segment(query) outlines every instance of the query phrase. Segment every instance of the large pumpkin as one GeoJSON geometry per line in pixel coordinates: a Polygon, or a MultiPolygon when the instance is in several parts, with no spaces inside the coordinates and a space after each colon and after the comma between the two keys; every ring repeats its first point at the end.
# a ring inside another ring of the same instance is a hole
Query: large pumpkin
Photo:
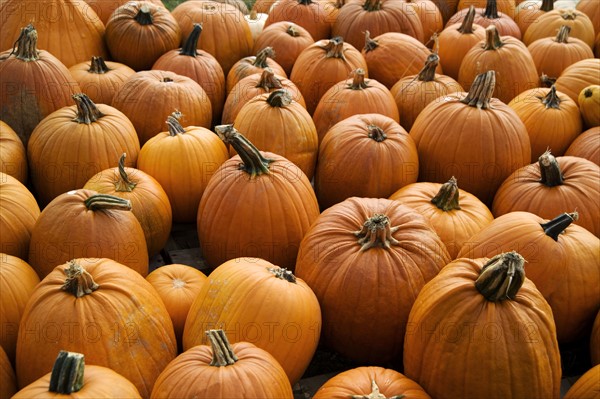
{"type": "Polygon", "coordinates": [[[576,62],[565,69],[561,75],[557,79],[555,84],[558,91],[560,91],[566,94],[578,103],[578,98],[581,91],[585,88],[591,85],[600,85],[600,74],[598,74],[598,70],[600,70],[600,59],[596,58],[588,58],[583,60],[576,62]]]}
{"type": "Polygon", "coordinates": [[[581,157],[590,160],[600,167],[600,126],[596,126],[585,131],[576,138],[565,152],[565,156],[581,157]]]}
{"type": "Polygon", "coordinates": [[[1,346],[0,347],[0,399],[8,399],[12,398],[17,391],[17,383],[15,374],[13,368],[9,359],[1,346]]]}
{"type": "Polygon", "coordinates": [[[590,369],[577,379],[577,380],[569,389],[564,396],[563,399],[597,399],[600,395],[600,365],[596,365],[590,369]]]}
{"type": "Polygon", "coordinates": [[[331,34],[331,25],[327,14],[326,3],[322,1],[302,0],[280,0],[274,3],[265,22],[265,27],[278,22],[287,21],[292,22],[304,28],[311,36],[316,41],[330,38],[331,34]]]}
{"type": "Polygon", "coordinates": [[[72,66],[69,70],[75,81],[77,81],[82,91],[94,102],[100,104],[111,104],[114,95],[129,77],[136,73],[135,71],[125,64],[111,61],[106,61],[101,57],[97,56],[93,56],[90,61],[83,62],[72,66]]]}
{"type": "Polygon", "coordinates": [[[0,120],[0,172],[12,176],[24,184],[27,184],[28,170],[26,152],[22,141],[13,129],[7,124],[4,121],[0,120]]]}

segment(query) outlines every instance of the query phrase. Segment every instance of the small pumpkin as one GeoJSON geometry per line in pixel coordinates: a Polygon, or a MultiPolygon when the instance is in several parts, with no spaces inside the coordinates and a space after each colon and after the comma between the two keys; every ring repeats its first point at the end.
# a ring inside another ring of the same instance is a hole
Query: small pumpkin
{"type": "Polygon", "coordinates": [[[581,39],[589,46],[593,48],[595,37],[594,27],[589,17],[584,13],[572,8],[566,9],[555,9],[547,12],[537,18],[529,27],[523,36],[523,42],[527,45],[543,37],[554,36],[557,30],[563,25],[571,27],[570,37],[581,39]]]}
{"type": "Polygon", "coordinates": [[[600,69],[600,59],[596,58],[589,58],[574,63],[567,67],[555,82],[557,90],[566,94],[578,103],[578,99],[579,95],[583,89],[591,85],[600,85],[600,76],[597,71],[600,69]]]}
{"type": "Polygon", "coordinates": [[[28,170],[27,160],[25,148],[22,141],[13,129],[8,124],[1,120],[0,121],[0,172],[12,176],[24,184],[27,184],[28,170]]]}
{"type": "Polygon", "coordinates": [[[600,395],[600,365],[596,365],[587,371],[581,376],[577,380],[569,389],[563,397],[565,399],[586,399],[584,398],[597,399],[600,395]]]}
{"type": "Polygon", "coordinates": [[[574,140],[566,151],[564,155],[584,158],[595,163],[596,165],[600,166],[600,125],[587,130],[582,133],[574,140]]]}
{"type": "Polygon", "coordinates": [[[253,56],[244,57],[235,63],[230,70],[227,76],[226,85],[226,89],[228,93],[240,80],[247,76],[257,73],[261,73],[265,68],[269,68],[277,75],[287,78],[287,74],[279,64],[274,59],[276,54],[272,47],[267,46],[259,51],[253,56]]]}
{"type": "Polygon", "coordinates": [[[600,126],[600,85],[592,85],[582,89],[578,97],[579,108],[585,124],[588,128],[600,126]]]}
{"type": "Polygon", "coordinates": [[[9,359],[3,349],[0,345],[0,399],[7,399],[12,398],[17,391],[17,383],[15,374],[13,368],[9,359]]]}

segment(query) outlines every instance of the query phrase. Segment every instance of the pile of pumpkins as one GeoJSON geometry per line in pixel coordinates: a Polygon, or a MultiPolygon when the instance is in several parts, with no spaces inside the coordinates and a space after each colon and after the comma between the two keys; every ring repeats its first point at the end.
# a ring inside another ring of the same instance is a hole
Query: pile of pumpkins
{"type": "Polygon", "coordinates": [[[562,374],[560,346],[583,344],[590,348],[589,369],[564,396],[570,398],[598,397],[600,381],[600,1],[587,0],[258,0],[250,9],[240,0],[186,0],[170,11],[158,0],[5,0],[0,5],[3,26],[0,41],[0,399],[69,395],[93,398],[290,398],[319,346],[335,351],[357,366],[328,380],[314,398],[560,398],[562,374]],[[213,271],[207,276],[191,266],[172,264],[149,271],[149,260],[164,248],[174,223],[195,223],[203,258],[213,271]]]}

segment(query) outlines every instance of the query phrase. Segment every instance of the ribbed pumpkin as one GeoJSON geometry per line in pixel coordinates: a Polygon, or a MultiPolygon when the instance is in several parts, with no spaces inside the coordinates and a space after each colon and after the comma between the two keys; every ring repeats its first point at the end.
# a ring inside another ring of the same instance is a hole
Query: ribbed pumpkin
{"type": "Polygon", "coordinates": [[[594,322],[592,329],[592,332],[590,342],[590,355],[591,361],[593,366],[600,365],[600,310],[599,310],[594,322]]]}
{"type": "Polygon", "coordinates": [[[596,35],[600,33],[600,5],[596,1],[592,0],[580,0],[577,4],[576,9],[586,14],[590,19],[594,28],[596,35]]]}
{"type": "Polygon", "coordinates": [[[343,120],[332,127],[325,136],[320,145],[314,187],[321,209],[325,209],[350,197],[386,198],[401,187],[417,181],[419,162],[415,144],[404,128],[391,118],[376,114],[357,114],[343,120]]]}
{"type": "MultiPolygon", "coordinates": [[[[254,43],[264,28],[264,25],[268,17],[268,13],[257,13],[254,11],[247,12],[245,13],[242,11],[244,13],[244,17],[249,25],[252,35],[253,43],[254,43]]],[[[238,0],[242,4],[246,5],[242,0],[238,0]]]]}
{"type": "Polygon", "coordinates": [[[579,95],[583,89],[591,85],[600,85],[600,74],[597,73],[600,69],[600,59],[596,58],[589,58],[574,63],[565,69],[555,82],[557,90],[566,94],[578,103],[578,99],[579,95]]]}
{"type": "Polygon", "coordinates": [[[40,209],[34,197],[28,189],[20,182],[11,176],[0,172],[0,253],[12,255],[22,259],[27,259],[28,255],[31,232],[40,213],[40,209]]]}
{"type": "Polygon", "coordinates": [[[520,41],[511,36],[501,36],[493,24],[486,28],[486,39],[473,47],[465,56],[460,67],[458,82],[468,91],[476,76],[490,70],[496,71],[496,82],[494,92],[494,96],[506,104],[518,95],[526,90],[538,87],[539,78],[534,61],[525,45],[520,41]]]}
{"type": "Polygon", "coordinates": [[[523,36],[523,42],[527,45],[541,38],[555,35],[560,26],[565,25],[571,27],[570,37],[581,39],[591,47],[594,45],[595,36],[594,27],[589,17],[582,12],[575,9],[555,9],[545,13],[537,18],[529,27],[523,36]]]}
{"type": "Polygon", "coordinates": [[[365,70],[359,68],[351,72],[351,78],[338,82],[325,92],[319,101],[313,116],[320,143],[333,125],[353,115],[359,114],[376,113],[386,116],[398,122],[399,118],[398,108],[389,89],[375,79],[365,80],[365,70]]]}
{"type": "MultiPolygon", "coordinates": [[[[131,0],[84,0],[96,13],[104,25],[107,23],[112,13],[119,7],[131,0]]],[[[161,0],[146,0],[156,5],[165,7],[161,0]]]]}
{"type": "Polygon", "coordinates": [[[444,29],[444,23],[442,15],[436,4],[431,0],[405,0],[407,6],[417,14],[421,22],[423,29],[423,38],[426,45],[431,49],[434,45],[435,40],[433,40],[434,34],[438,34],[444,29]]]}
{"type": "Polygon", "coordinates": [[[430,397],[418,384],[397,371],[380,367],[369,367],[365,366],[344,371],[331,378],[324,383],[314,395],[312,399],[336,399],[361,398],[402,398],[429,399],[430,397]]]}
{"type": "Polygon", "coordinates": [[[290,271],[259,258],[236,258],[223,263],[211,272],[209,280],[204,284],[191,306],[185,326],[183,337],[184,351],[207,342],[203,332],[207,328],[220,328],[230,332],[229,336],[232,342],[240,342],[247,341],[268,352],[280,363],[292,385],[298,381],[309,364],[317,347],[321,325],[321,312],[317,298],[306,283],[293,275],[290,271]]]}
{"type": "Polygon", "coordinates": [[[494,91],[495,75],[492,70],[477,77],[468,94],[458,93],[435,100],[423,109],[415,121],[410,133],[417,146],[420,166],[419,181],[444,183],[451,176],[455,176],[463,189],[478,197],[484,203],[489,206],[498,187],[512,172],[530,162],[531,148],[526,128],[517,115],[511,108],[492,96],[494,91]]]}
{"type": "MultiPolygon", "coordinates": [[[[522,33],[520,34],[524,35],[528,28],[537,18],[545,13],[554,9],[555,5],[554,4],[555,0],[523,0],[516,6],[514,19],[522,33]]],[[[557,1],[560,3],[560,0],[557,1]]]]}
{"type": "MultiPolygon", "coordinates": [[[[510,36],[520,40],[522,36],[519,28],[515,21],[512,19],[512,15],[498,11],[496,0],[487,0],[485,8],[476,8],[476,13],[473,22],[485,28],[494,25],[501,36],[510,36]]],[[[463,9],[450,18],[448,25],[461,22],[468,11],[468,9],[463,9]]]]}
{"type": "Polygon", "coordinates": [[[428,57],[422,69],[418,74],[407,76],[399,80],[391,89],[391,93],[396,103],[400,117],[399,123],[409,132],[415,120],[422,110],[431,102],[442,96],[446,96],[452,93],[465,91],[455,80],[448,76],[436,74],[436,69],[439,64],[439,57],[436,53],[432,53],[428,57]]]}
{"type": "Polygon", "coordinates": [[[577,223],[578,213],[556,215],[551,221],[527,212],[510,212],[497,218],[489,225],[471,237],[461,250],[458,256],[468,258],[492,257],[503,252],[517,250],[526,260],[525,271],[529,279],[535,284],[551,307],[556,326],[558,342],[571,343],[588,336],[600,305],[600,242],[598,238],[584,228],[573,223],[577,223]],[[556,282],[559,275],[560,281],[556,282]]]}
{"type": "Polygon", "coordinates": [[[239,153],[222,164],[209,181],[200,203],[197,216],[198,233],[203,256],[211,267],[215,267],[230,259],[245,256],[262,258],[279,266],[293,270],[300,241],[312,223],[319,214],[318,204],[311,185],[305,174],[294,164],[281,156],[268,152],[261,152],[231,125],[223,125],[215,128],[220,137],[239,153]],[[243,198],[248,200],[242,202],[225,200],[229,198],[243,198]]]}
{"type": "Polygon", "coordinates": [[[317,41],[327,39],[331,36],[331,26],[325,6],[325,2],[321,1],[303,0],[279,0],[273,4],[272,8],[268,12],[268,16],[264,26],[267,27],[274,23],[285,21],[292,22],[306,29],[313,39],[317,41]]]}
{"type": "Polygon", "coordinates": [[[567,156],[579,157],[584,158],[593,162],[600,167],[600,126],[596,126],[585,131],[574,140],[566,151],[564,155],[567,156]]]}
{"type": "Polygon", "coordinates": [[[132,211],[140,223],[144,233],[149,256],[156,255],[165,245],[170,235],[172,220],[172,209],[167,195],[163,188],[152,176],[138,169],[125,167],[125,153],[119,158],[118,167],[103,170],[89,179],[82,188],[105,194],[113,195],[131,201],[132,211]]]}
{"type": "Polygon", "coordinates": [[[243,78],[256,73],[261,73],[265,68],[269,68],[277,75],[287,78],[287,74],[279,64],[274,59],[276,55],[272,47],[266,47],[257,52],[255,56],[250,56],[242,58],[233,65],[228,74],[226,83],[227,93],[243,78]]]}
{"type": "Polygon", "coordinates": [[[420,182],[407,185],[392,194],[389,198],[416,210],[429,220],[433,228],[445,244],[451,259],[456,259],[459,251],[465,242],[468,242],[469,238],[491,223],[495,219],[485,204],[471,194],[459,189],[456,180],[453,176],[449,181],[443,184],[437,183],[420,182]]]}
{"type": "Polygon", "coordinates": [[[439,398],[560,398],[561,364],[551,308],[532,282],[525,275],[523,258],[516,252],[502,253],[492,258],[458,259],[448,265],[420,291],[411,312],[408,322],[412,329],[411,333],[406,335],[404,357],[404,374],[419,383],[432,397],[439,398]],[[450,370],[460,370],[460,379],[450,370]]]}
{"type": "MultiPolygon", "coordinates": [[[[52,368],[57,352],[61,349],[85,353],[89,364],[107,367],[122,375],[135,385],[142,397],[147,399],[159,374],[176,355],[176,343],[171,320],[159,296],[150,283],[133,270],[110,259],[85,258],[72,260],[55,268],[35,289],[28,303],[22,318],[17,346],[17,365],[16,372],[20,388],[24,387],[43,376],[52,368]]],[[[104,387],[117,384],[104,382],[104,387]]]]}
{"type": "Polygon", "coordinates": [[[17,383],[15,374],[10,361],[3,349],[0,345],[0,398],[5,399],[12,398],[17,391],[17,383]]]}
{"type": "MultiPolygon", "coordinates": [[[[496,4],[495,6],[499,12],[505,14],[512,19],[514,19],[516,6],[515,1],[509,0],[493,0],[496,4]]],[[[460,0],[458,3],[457,10],[462,10],[473,6],[477,8],[484,8],[491,3],[487,0],[460,0]]]]}
{"type": "Polygon", "coordinates": [[[459,0],[433,0],[433,1],[439,9],[442,14],[444,24],[446,24],[450,17],[456,13],[459,0]]]}
{"type": "Polygon", "coordinates": [[[28,170],[26,152],[22,141],[13,129],[7,124],[4,121],[0,120],[0,172],[12,176],[24,184],[27,184],[28,170]]]}
{"type": "MultiPolygon", "coordinates": [[[[318,152],[318,135],[313,120],[304,107],[292,99],[291,94],[284,89],[280,89],[268,94],[263,94],[255,97],[242,107],[234,122],[236,129],[243,133],[247,139],[259,148],[282,156],[295,164],[302,170],[309,180],[313,178],[318,152]]],[[[229,151],[230,156],[234,156],[236,152],[234,148],[230,146],[229,151]]]]}
{"type": "Polygon", "coordinates": [[[296,267],[296,274],[310,286],[319,300],[323,315],[322,342],[349,360],[360,364],[381,365],[398,360],[401,356],[409,312],[419,291],[450,259],[443,243],[426,219],[417,212],[394,201],[384,199],[352,197],[322,212],[302,241],[296,267]],[[377,320],[377,327],[373,328],[373,320],[377,320]]]}
{"type": "Polygon", "coordinates": [[[189,397],[201,399],[232,398],[269,398],[292,399],[293,395],[291,386],[284,371],[275,358],[266,351],[249,342],[238,342],[231,345],[227,338],[224,330],[210,330],[205,332],[211,345],[199,345],[189,349],[170,363],[160,375],[150,398],[161,399],[165,398],[174,399],[189,397]]]}
{"type": "Polygon", "coordinates": [[[570,156],[565,156],[556,158],[548,151],[541,156],[538,162],[524,167],[517,170],[506,179],[499,188],[494,199],[492,211],[495,217],[516,211],[524,211],[533,213],[546,219],[551,219],[565,210],[574,209],[581,210],[579,217],[578,224],[600,237],[600,204],[597,200],[600,196],[600,187],[597,183],[600,179],[600,167],[587,159],[570,156]]]}
{"type": "Polygon", "coordinates": [[[298,87],[304,98],[308,112],[312,115],[320,99],[327,90],[340,81],[346,79],[351,71],[362,67],[366,72],[364,77],[368,77],[367,64],[361,52],[338,36],[328,40],[319,40],[303,50],[298,57],[292,69],[290,80],[298,87]]]}
{"type": "Polygon", "coordinates": [[[569,389],[564,396],[563,399],[597,399],[600,395],[600,364],[590,369],[577,379],[577,380],[569,389]]]}
{"type": "Polygon", "coordinates": [[[528,90],[518,95],[508,104],[517,114],[525,126],[529,135],[531,147],[531,163],[536,162],[547,149],[551,149],[556,156],[562,156],[570,144],[582,132],[582,123],[578,105],[566,95],[556,91],[555,85],[550,88],[539,88],[528,90]]]}
{"type": "Polygon", "coordinates": [[[97,56],[93,56],[90,61],[77,64],[68,69],[76,82],[77,81],[81,89],[93,102],[101,104],[111,104],[113,96],[129,77],[136,73],[135,71],[125,64],[110,61],[106,61],[101,57],[97,56]]]}
{"type": "Polygon", "coordinates": [[[13,397],[17,399],[56,398],[74,397],[84,399],[99,399],[124,398],[141,399],[139,392],[135,386],[126,378],[107,367],[92,365],[85,365],[85,356],[80,353],[63,351],[61,350],[58,355],[50,373],[47,374],[23,388],[13,397]]]}
{"type": "MultiPolygon", "coordinates": [[[[12,36],[12,41],[18,36],[14,44],[4,45],[0,48],[10,49],[0,53],[0,87],[2,87],[2,96],[0,96],[0,119],[9,125],[21,139],[26,147],[31,133],[39,122],[49,114],[61,108],[72,104],[71,96],[80,90],[66,66],[50,53],[44,50],[38,50],[38,33],[31,24],[21,30],[21,35],[12,36]]],[[[2,39],[6,38],[8,26],[3,25],[2,39]]],[[[3,7],[8,6],[10,2],[2,2],[0,9],[4,15],[3,7]]],[[[16,9],[23,7],[15,4],[16,9]]]]}
{"type": "MultiPolygon", "coordinates": [[[[32,292],[40,280],[35,271],[24,261],[17,257],[2,253],[0,256],[0,290],[2,293],[0,300],[0,323],[2,326],[2,332],[0,335],[0,346],[6,353],[11,362],[14,362],[15,353],[20,321],[22,314],[32,292]]],[[[0,397],[5,398],[1,394],[0,397]]]]}
{"type": "Polygon", "coordinates": [[[35,128],[28,143],[27,153],[32,183],[39,203],[45,205],[57,196],[70,190],[81,188],[95,174],[116,164],[120,155],[125,152],[130,156],[129,165],[134,166],[140,149],[139,141],[134,127],[130,120],[116,108],[103,104],[95,104],[84,94],[77,94],[73,96],[76,105],[61,108],[43,119],[35,128]]]}
{"type": "Polygon", "coordinates": [[[151,70],[139,72],[129,78],[113,98],[112,105],[124,113],[131,120],[137,132],[141,145],[159,133],[165,131],[165,119],[176,109],[182,113],[184,124],[211,128],[212,108],[210,99],[200,85],[189,77],[176,74],[172,72],[159,70],[151,70]]]}
{"type": "Polygon", "coordinates": [[[168,130],[160,133],[148,141],[141,149],[137,168],[155,178],[167,194],[172,210],[173,221],[180,223],[190,223],[194,221],[197,213],[200,200],[210,179],[215,172],[228,158],[226,147],[213,132],[203,127],[186,125],[182,126],[179,120],[180,114],[176,112],[167,118],[168,130]]]}
{"type": "Polygon", "coordinates": [[[600,126],[600,85],[592,85],[582,89],[578,97],[579,108],[585,124],[588,127],[600,126]]]}
{"type": "Polygon", "coordinates": [[[144,277],[148,272],[148,254],[142,227],[131,211],[131,202],[121,198],[88,190],[80,189],[61,194],[45,207],[32,230],[28,261],[42,279],[46,277],[56,266],[74,258],[108,257],[129,267],[144,277]]]}

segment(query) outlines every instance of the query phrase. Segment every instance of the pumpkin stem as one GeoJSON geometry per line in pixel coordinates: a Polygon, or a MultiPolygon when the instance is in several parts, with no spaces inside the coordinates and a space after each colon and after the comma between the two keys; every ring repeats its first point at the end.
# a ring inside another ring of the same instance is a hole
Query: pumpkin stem
{"type": "Polygon", "coordinates": [[[498,31],[495,25],[491,25],[486,28],[486,39],[483,48],[486,50],[496,50],[502,47],[504,44],[502,41],[498,31]]]}
{"type": "Polygon", "coordinates": [[[363,9],[369,12],[373,11],[377,11],[381,10],[382,0],[366,0],[364,4],[363,5],[363,9]]]}
{"type": "Polygon", "coordinates": [[[418,75],[417,80],[425,82],[430,82],[435,80],[435,71],[438,66],[439,62],[439,57],[436,53],[432,53],[428,55],[424,66],[418,75]]]}
{"type": "Polygon", "coordinates": [[[438,192],[431,200],[431,202],[443,211],[460,210],[459,201],[459,191],[456,178],[452,176],[449,181],[443,184],[438,192]]]}
{"type": "Polygon", "coordinates": [[[293,37],[297,37],[301,34],[298,31],[296,24],[290,23],[286,31],[287,34],[293,37]]]}
{"type": "Polygon", "coordinates": [[[495,0],[487,0],[486,7],[483,13],[482,12],[482,16],[488,19],[498,19],[499,17],[498,11],[497,8],[497,1],[495,0]]]}
{"type": "Polygon", "coordinates": [[[280,79],[276,77],[273,71],[269,68],[265,68],[262,73],[260,79],[255,87],[263,89],[266,92],[270,92],[274,89],[279,89],[283,88],[282,84],[280,79]]]}
{"type": "Polygon", "coordinates": [[[213,353],[213,357],[210,365],[213,366],[222,367],[232,365],[237,362],[238,358],[234,352],[230,344],[224,331],[222,330],[207,330],[206,334],[211,345],[213,353]]]}
{"type": "Polygon", "coordinates": [[[470,34],[474,32],[473,25],[476,12],[475,7],[471,5],[464,18],[461,25],[458,29],[458,31],[462,34],[470,34]]]}
{"type": "Polygon", "coordinates": [[[14,54],[17,59],[27,62],[31,61],[35,61],[39,59],[39,52],[37,49],[37,42],[38,36],[36,30],[32,24],[28,24],[27,26],[21,29],[20,34],[16,41],[14,43],[11,53],[4,58],[7,58],[14,54]]]}
{"type": "Polygon", "coordinates": [[[313,1],[311,0],[297,0],[298,2],[298,4],[302,5],[307,6],[313,3],[313,1]]]}
{"type": "Polygon", "coordinates": [[[570,35],[571,27],[567,25],[562,25],[559,30],[555,39],[556,42],[564,44],[568,43],[569,35],[570,35]]]}
{"type": "Polygon", "coordinates": [[[489,108],[489,104],[495,87],[495,71],[492,70],[487,72],[477,75],[467,95],[461,102],[470,106],[476,107],[479,109],[485,109],[489,108]]]}
{"type": "Polygon", "coordinates": [[[268,67],[267,60],[267,58],[272,58],[272,60],[275,56],[275,52],[273,48],[269,46],[264,48],[258,52],[253,63],[253,66],[263,69],[268,67]]]}
{"type": "Polygon", "coordinates": [[[370,31],[366,30],[365,33],[365,44],[364,48],[365,52],[369,52],[374,50],[379,46],[377,41],[371,38],[370,35],[370,31]]]}
{"type": "Polygon", "coordinates": [[[552,85],[549,92],[548,91],[547,95],[543,97],[542,102],[546,107],[547,109],[552,108],[556,109],[560,109],[560,105],[561,101],[556,92],[556,88],[555,85],[552,85]]]}
{"type": "Polygon", "coordinates": [[[292,103],[293,99],[291,95],[287,90],[283,89],[279,89],[272,92],[268,97],[266,101],[270,106],[274,107],[278,107],[282,108],[288,106],[292,103]]]}
{"type": "Polygon", "coordinates": [[[591,88],[587,87],[589,88],[585,88],[584,92],[584,96],[585,98],[589,98],[593,96],[593,92],[592,88],[591,88]]]}
{"type": "Polygon", "coordinates": [[[115,196],[107,194],[94,194],[87,198],[84,203],[88,210],[93,211],[113,209],[120,210],[130,211],[132,208],[130,200],[128,200],[115,196]]]}
{"type": "Polygon", "coordinates": [[[183,114],[179,111],[175,111],[170,115],[167,118],[166,122],[170,136],[174,137],[178,134],[182,134],[185,133],[185,130],[180,123],[179,120],[183,114]]]}
{"type": "Polygon", "coordinates": [[[572,9],[567,9],[565,10],[561,10],[560,15],[563,19],[567,21],[571,20],[575,20],[577,18],[577,14],[576,10],[572,9]]]}
{"type": "Polygon", "coordinates": [[[493,256],[482,268],[479,275],[475,282],[475,286],[480,293],[489,301],[496,302],[508,299],[514,299],[522,285],[525,278],[524,266],[525,260],[521,255],[514,251],[493,256]]]}
{"type": "Polygon", "coordinates": [[[285,280],[291,283],[296,283],[296,278],[293,273],[289,270],[284,268],[278,267],[270,267],[266,269],[273,274],[278,278],[284,280],[285,280]]]}
{"type": "Polygon", "coordinates": [[[89,273],[79,264],[74,260],[68,262],[68,267],[64,269],[64,271],[67,277],[61,289],[68,292],[78,298],[82,297],[91,293],[99,288],[99,285],[95,283],[90,273],[89,273]]]}
{"type": "Polygon", "coordinates": [[[80,391],[84,384],[84,367],[85,369],[84,355],[79,353],[61,350],[58,355],[53,366],[50,379],[49,391],[65,395],[70,395],[71,393],[80,391]]]}
{"type": "Polygon", "coordinates": [[[353,71],[353,79],[352,83],[348,84],[348,89],[355,90],[359,90],[366,89],[368,86],[367,82],[365,82],[365,73],[364,69],[360,68],[357,68],[357,69],[353,71]]]}
{"type": "Polygon", "coordinates": [[[542,0],[542,3],[540,7],[540,10],[545,12],[552,11],[554,8],[554,1],[556,0],[542,0]]]}
{"type": "Polygon", "coordinates": [[[387,140],[387,136],[383,130],[383,129],[378,126],[374,125],[370,125],[367,127],[368,131],[368,137],[371,138],[377,142],[383,142],[386,138],[387,140]]]}
{"type": "Polygon", "coordinates": [[[98,74],[103,74],[108,72],[111,70],[106,64],[102,56],[92,56],[91,60],[90,67],[87,72],[98,74]]]}
{"type": "Polygon", "coordinates": [[[125,169],[125,165],[126,153],[123,153],[119,160],[118,165],[118,169],[120,178],[115,184],[115,190],[118,192],[132,192],[136,185],[137,184],[130,181],[125,169]]]}
{"type": "Polygon", "coordinates": [[[546,223],[540,224],[544,231],[544,233],[556,241],[557,241],[560,234],[573,222],[578,220],[578,215],[577,211],[572,213],[564,213],[546,223]]]}
{"type": "Polygon", "coordinates": [[[555,83],[557,79],[556,77],[551,77],[547,75],[544,73],[541,74],[540,79],[541,87],[548,87],[548,88],[555,84],[555,83]]]}
{"type": "Polygon", "coordinates": [[[186,40],[179,53],[181,55],[195,57],[198,55],[197,48],[198,41],[203,28],[201,23],[194,23],[193,28],[186,40]]]}
{"type": "Polygon", "coordinates": [[[343,38],[341,36],[337,36],[330,39],[326,45],[322,47],[326,52],[326,58],[336,58],[345,59],[343,46],[344,44],[343,38]]]}
{"type": "MultiPolygon", "coordinates": [[[[351,398],[354,399],[388,399],[384,395],[380,393],[380,390],[375,380],[372,380],[372,384],[371,387],[372,391],[370,394],[366,394],[352,395],[351,398]]],[[[401,394],[403,395],[396,395],[392,397],[388,398],[391,399],[401,399],[405,398],[405,395],[401,394]]]]}
{"type": "Polygon", "coordinates": [[[564,176],[563,176],[559,165],[556,159],[548,149],[547,151],[540,156],[538,160],[538,164],[540,168],[541,179],[540,182],[546,186],[551,187],[557,186],[563,184],[564,176]]]}
{"type": "Polygon", "coordinates": [[[153,24],[153,16],[152,16],[150,8],[148,4],[142,4],[142,5],[139,10],[135,17],[133,19],[139,23],[139,24],[144,26],[153,24]]]}
{"type": "Polygon", "coordinates": [[[249,19],[253,21],[256,20],[258,20],[258,14],[256,10],[254,9],[252,9],[249,14],[249,19]]]}
{"type": "Polygon", "coordinates": [[[233,127],[233,124],[215,126],[215,130],[221,139],[226,143],[230,144],[236,151],[242,160],[239,168],[249,174],[251,178],[264,174],[270,174],[269,165],[273,160],[264,157],[256,147],[245,137],[233,127]]]}
{"type": "Polygon", "coordinates": [[[75,101],[77,108],[77,112],[76,117],[72,120],[79,123],[90,124],[97,121],[99,119],[104,116],[100,111],[95,104],[86,94],[82,93],[75,93],[72,97],[75,101]]]}
{"type": "Polygon", "coordinates": [[[358,244],[361,245],[361,251],[364,251],[374,247],[378,247],[389,248],[393,245],[399,245],[398,241],[392,237],[392,234],[398,230],[400,226],[391,227],[389,218],[383,214],[375,214],[375,215],[366,220],[360,230],[353,232],[355,236],[359,237],[358,244]]]}

